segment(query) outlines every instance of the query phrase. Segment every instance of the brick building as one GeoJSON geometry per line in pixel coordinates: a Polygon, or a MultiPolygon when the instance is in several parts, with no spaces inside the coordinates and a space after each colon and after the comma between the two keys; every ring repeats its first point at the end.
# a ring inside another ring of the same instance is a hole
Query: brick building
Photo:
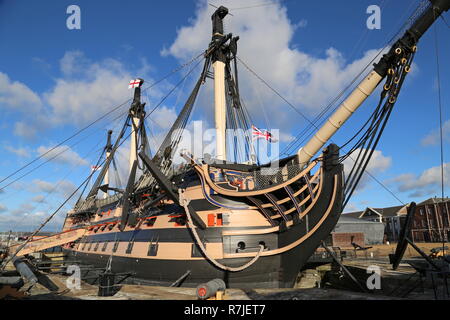
{"type": "Polygon", "coordinates": [[[412,240],[416,242],[433,242],[450,241],[450,198],[431,198],[427,200],[417,204],[413,223],[411,233],[412,240]]]}
{"type": "MultiPolygon", "coordinates": [[[[411,239],[415,242],[433,242],[450,241],[450,198],[431,198],[417,204],[414,217],[411,234],[411,239]]],[[[399,237],[400,231],[404,223],[409,205],[384,208],[367,208],[363,211],[354,212],[345,214],[347,216],[359,219],[370,221],[382,222],[385,226],[384,233],[384,241],[397,242],[399,237]]]]}

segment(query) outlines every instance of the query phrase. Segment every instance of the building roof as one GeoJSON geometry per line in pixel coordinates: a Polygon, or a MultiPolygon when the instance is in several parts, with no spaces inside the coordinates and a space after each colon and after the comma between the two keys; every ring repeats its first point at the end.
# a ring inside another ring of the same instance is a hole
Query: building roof
{"type": "MultiPolygon", "coordinates": [[[[355,218],[360,218],[368,212],[371,212],[380,216],[385,217],[389,217],[402,216],[407,214],[407,210],[409,206],[409,204],[403,205],[383,208],[379,208],[367,207],[365,210],[346,213],[340,216],[345,216],[355,218]]],[[[433,197],[435,198],[430,198],[419,203],[416,205],[419,206],[429,204],[435,204],[443,202],[450,202],[450,197],[445,198],[441,198],[433,197]]]]}
{"type": "Polygon", "coordinates": [[[450,202],[450,198],[446,197],[447,198],[441,198],[433,197],[435,198],[430,198],[419,203],[416,205],[419,206],[429,204],[435,204],[443,202],[450,202]]]}
{"type": "Polygon", "coordinates": [[[384,208],[371,208],[384,217],[389,217],[396,216],[407,213],[406,208],[406,206],[402,206],[404,205],[400,206],[396,206],[384,208]],[[404,209],[406,210],[401,210],[404,209]]]}
{"type": "Polygon", "coordinates": [[[378,224],[379,222],[364,220],[365,219],[360,219],[353,217],[348,214],[342,214],[339,219],[338,222],[338,224],[347,223],[368,224],[378,224]]]}
{"type": "Polygon", "coordinates": [[[355,218],[359,218],[359,216],[365,211],[356,211],[354,212],[344,213],[340,216],[343,217],[341,216],[346,216],[355,218]]]}
{"type": "Polygon", "coordinates": [[[359,218],[369,211],[383,217],[391,217],[400,215],[404,215],[407,213],[407,209],[408,205],[404,205],[406,206],[396,206],[384,208],[376,208],[368,207],[363,211],[358,211],[347,213],[344,214],[344,215],[355,218],[359,218]]]}

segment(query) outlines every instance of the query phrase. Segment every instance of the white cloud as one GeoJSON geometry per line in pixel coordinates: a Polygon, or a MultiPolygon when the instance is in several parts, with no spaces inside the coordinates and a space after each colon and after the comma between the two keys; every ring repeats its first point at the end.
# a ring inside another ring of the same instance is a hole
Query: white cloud
{"type": "Polygon", "coordinates": [[[10,152],[15,154],[20,157],[24,157],[26,158],[30,157],[30,150],[27,148],[15,148],[11,146],[5,146],[5,149],[10,152]]]}
{"type": "Polygon", "coordinates": [[[169,108],[165,106],[162,106],[154,111],[154,112],[148,117],[152,119],[154,123],[156,123],[159,128],[160,129],[165,130],[170,129],[173,124],[178,116],[176,112],[173,108],[169,108]]]}
{"type": "MultiPolygon", "coordinates": [[[[415,197],[421,197],[427,195],[435,194],[440,194],[441,181],[441,166],[437,166],[424,170],[420,175],[408,173],[400,175],[388,181],[390,183],[396,183],[399,191],[402,192],[413,192],[410,196],[415,197]]],[[[445,187],[450,187],[450,163],[444,163],[443,167],[444,175],[444,179],[445,187]]]]}
{"type": "Polygon", "coordinates": [[[37,190],[34,192],[44,192],[48,193],[53,191],[55,187],[54,184],[43,180],[38,179],[34,179],[36,180],[33,180],[33,184],[34,184],[36,188],[33,190],[37,190]]]}
{"type": "MultiPolygon", "coordinates": [[[[436,129],[437,130],[434,130],[426,136],[420,141],[423,146],[427,146],[436,145],[440,143],[440,130],[436,129]]],[[[450,141],[450,119],[443,123],[442,130],[443,139],[446,143],[450,141]]]]}
{"type": "Polygon", "coordinates": [[[73,165],[80,166],[88,165],[89,164],[88,160],[82,158],[74,151],[70,147],[66,145],[62,145],[57,147],[52,150],[51,151],[52,147],[41,146],[37,148],[37,153],[45,159],[52,161],[56,163],[73,165]]]}
{"type": "Polygon", "coordinates": [[[45,123],[45,113],[44,104],[41,97],[25,84],[11,79],[7,74],[0,72],[0,109],[5,111],[10,110],[16,114],[21,114],[21,120],[14,123],[14,127],[13,131],[15,135],[29,139],[34,138],[38,128],[42,128],[42,124],[45,123]]]}
{"type": "MultiPolygon", "coordinates": [[[[67,51],[60,61],[61,77],[55,79],[55,85],[46,92],[40,95],[34,92],[24,84],[10,80],[8,76],[0,72],[0,106],[6,105],[6,107],[22,113],[22,118],[14,124],[14,134],[27,139],[36,138],[37,133],[48,128],[69,124],[75,126],[84,126],[122,104],[122,108],[104,118],[102,122],[110,122],[121,113],[125,115],[129,104],[127,100],[132,98],[133,91],[128,89],[128,81],[137,77],[145,78],[146,84],[154,82],[148,73],[153,69],[144,58],[138,58],[136,65],[131,67],[116,59],[108,58],[95,62],[86,57],[82,51],[67,51]]],[[[161,97],[160,88],[168,85],[166,81],[157,86],[144,96],[149,95],[151,99],[161,97]]]]}
{"type": "MultiPolygon", "coordinates": [[[[150,68],[145,59],[141,61],[141,68],[138,70],[129,70],[119,61],[115,59],[105,59],[99,62],[91,62],[81,51],[68,51],[60,61],[60,67],[64,77],[57,79],[54,88],[45,94],[45,99],[50,107],[50,122],[55,125],[64,124],[69,122],[78,125],[82,125],[88,123],[106,113],[132,97],[132,91],[128,89],[128,82],[138,76],[143,78],[148,82],[152,82],[147,73],[150,68]]],[[[121,111],[125,111],[129,104],[128,102],[121,111]]],[[[156,94],[155,90],[152,90],[152,94],[156,94]]]]}
{"type": "Polygon", "coordinates": [[[15,135],[29,139],[33,139],[38,128],[42,128],[42,123],[45,123],[45,118],[44,105],[41,97],[27,86],[23,83],[11,79],[7,74],[0,72],[0,109],[13,111],[13,112],[21,114],[21,120],[14,123],[14,127],[13,131],[15,135]]]}
{"type": "MultiPolygon", "coordinates": [[[[71,181],[66,180],[62,180],[55,182],[51,182],[39,179],[34,179],[31,186],[27,189],[34,193],[38,193],[55,194],[61,195],[64,199],[68,198],[77,188],[71,181]]],[[[33,202],[42,202],[44,199],[40,196],[35,196],[33,202]]],[[[72,200],[76,198],[75,194],[72,200]]]]}
{"type": "MultiPolygon", "coordinates": [[[[375,56],[376,50],[371,50],[367,52],[358,60],[348,63],[342,54],[332,47],[325,49],[325,57],[316,57],[301,51],[300,45],[293,46],[292,39],[295,31],[299,26],[308,28],[303,19],[297,23],[290,21],[287,15],[286,8],[274,1],[274,5],[261,7],[256,10],[241,10],[233,16],[225,17],[225,30],[241,37],[238,43],[238,54],[248,65],[292,103],[302,109],[308,111],[312,114],[318,111],[327,103],[375,56]]],[[[188,59],[205,49],[211,38],[211,15],[215,9],[208,5],[207,1],[201,1],[199,5],[194,18],[190,19],[188,25],[179,29],[175,41],[167,48],[162,51],[162,55],[171,55],[183,61],[188,59]]],[[[286,112],[279,112],[280,108],[284,103],[254,77],[241,65],[240,80],[242,97],[247,102],[247,106],[254,111],[260,106],[258,100],[262,100],[271,114],[277,114],[271,120],[271,126],[275,125],[284,127],[298,123],[299,115],[294,116],[286,112]]],[[[234,1],[223,1],[223,5],[233,7],[234,1]]],[[[259,111],[255,116],[262,116],[259,111]]]]}
{"type": "Polygon", "coordinates": [[[41,108],[42,104],[40,97],[24,84],[20,82],[10,79],[7,74],[0,72],[0,107],[4,107],[17,110],[22,110],[22,112],[30,112],[37,111],[41,108]]]}
{"type": "Polygon", "coordinates": [[[12,215],[17,215],[19,216],[24,214],[29,213],[34,210],[34,206],[32,204],[28,203],[22,203],[18,208],[11,210],[10,211],[12,215]]]}
{"type": "MultiPolygon", "coordinates": [[[[0,230],[3,231],[11,230],[16,231],[34,231],[39,225],[43,223],[45,218],[49,213],[45,211],[40,211],[33,212],[24,212],[20,214],[8,214],[0,215],[0,230]]],[[[56,215],[51,221],[47,223],[43,229],[43,231],[60,231],[64,220],[64,216],[60,215],[56,215]]]]}
{"type": "Polygon", "coordinates": [[[19,121],[14,124],[14,134],[16,135],[30,140],[36,138],[36,134],[38,130],[38,122],[32,123],[31,122],[27,123],[23,121],[19,121]]]}
{"type": "Polygon", "coordinates": [[[85,57],[82,51],[76,50],[74,51],[70,51],[66,52],[62,59],[60,61],[60,67],[61,71],[64,75],[69,76],[74,75],[72,74],[83,72],[83,69],[88,62],[85,57]]]}
{"type": "Polygon", "coordinates": [[[8,209],[5,205],[1,204],[0,205],[0,213],[6,212],[8,209]]]}
{"type": "MultiPolygon", "coordinates": [[[[378,150],[375,150],[366,168],[365,172],[362,176],[357,188],[354,190],[359,191],[364,189],[368,184],[371,180],[370,176],[366,172],[370,173],[372,175],[376,175],[385,171],[391,166],[392,162],[392,158],[388,156],[383,155],[382,151],[378,150]]],[[[344,172],[346,179],[355,163],[361,150],[362,149],[356,149],[344,162],[344,172]]],[[[362,152],[364,153],[364,148],[362,152]]]]}
{"type": "Polygon", "coordinates": [[[34,196],[31,200],[31,201],[39,203],[41,203],[45,202],[45,196],[41,195],[36,195],[38,196],[34,196]]]}

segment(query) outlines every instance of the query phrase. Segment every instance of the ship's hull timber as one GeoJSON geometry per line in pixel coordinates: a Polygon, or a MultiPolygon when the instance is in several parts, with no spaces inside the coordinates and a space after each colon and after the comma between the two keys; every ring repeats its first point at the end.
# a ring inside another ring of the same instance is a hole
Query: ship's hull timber
{"type": "MultiPolygon", "coordinates": [[[[266,247],[256,262],[244,270],[237,272],[225,271],[213,265],[203,254],[197,245],[190,229],[185,226],[128,229],[123,232],[113,230],[105,233],[99,232],[85,236],[75,246],[67,248],[69,253],[85,263],[100,268],[104,268],[112,255],[112,271],[119,273],[129,272],[134,274],[133,278],[135,283],[169,286],[189,270],[189,274],[180,286],[194,287],[203,282],[218,278],[224,279],[228,287],[243,288],[279,288],[292,287],[302,267],[320,244],[331,232],[335,226],[342,210],[342,165],[329,163],[322,165],[320,179],[314,199],[310,199],[310,205],[303,213],[290,213],[288,217],[293,217],[297,214],[299,219],[289,218],[287,223],[278,217],[281,222],[274,226],[234,226],[228,225],[209,227],[204,230],[197,229],[201,239],[205,240],[207,250],[219,263],[231,267],[242,266],[251,260],[256,254],[261,243],[266,247]],[[245,244],[245,250],[236,250],[241,242],[245,244]],[[117,241],[115,253],[111,249],[117,241]]],[[[169,217],[179,216],[171,213],[169,217]]]]}

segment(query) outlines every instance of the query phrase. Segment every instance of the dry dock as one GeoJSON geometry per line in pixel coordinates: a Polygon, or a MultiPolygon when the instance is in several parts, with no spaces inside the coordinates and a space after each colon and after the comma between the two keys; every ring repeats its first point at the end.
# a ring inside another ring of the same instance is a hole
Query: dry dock
{"type": "MultiPolygon", "coordinates": [[[[296,287],[289,289],[227,289],[223,300],[380,300],[407,299],[436,300],[436,286],[427,277],[422,277],[406,262],[417,254],[412,250],[408,249],[402,262],[397,270],[392,270],[387,255],[395,251],[395,245],[379,245],[364,251],[355,251],[349,248],[345,253],[342,263],[358,281],[361,286],[365,287],[368,277],[373,274],[367,270],[377,266],[380,271],[380,288],[372,290],[361,290],[343,270],[337,263],[325,263],[310,266],[299,275],[296,287]]],[[[67,284],[68,276],[57,274],[48,274],[48,277],[60,288],[55,292],[51,292],[40,284],[35,285],[23,299],[42,300],[197,300],[195,288],[146,286],[133,284],[122,284],[118,286],[117,294],[110,297],[98,297],[99,286],[81,282],[80,289],[68,289],[67,284]]],[[[428,253],[440,244],[419,244],[422,250],[428,253]]],[[[438,280],[437,289],[443,292],[444,288],[443,282],[438,280]]],[[[318,250],[317,255],[323,255],[322,251],[318,250]]]]}

